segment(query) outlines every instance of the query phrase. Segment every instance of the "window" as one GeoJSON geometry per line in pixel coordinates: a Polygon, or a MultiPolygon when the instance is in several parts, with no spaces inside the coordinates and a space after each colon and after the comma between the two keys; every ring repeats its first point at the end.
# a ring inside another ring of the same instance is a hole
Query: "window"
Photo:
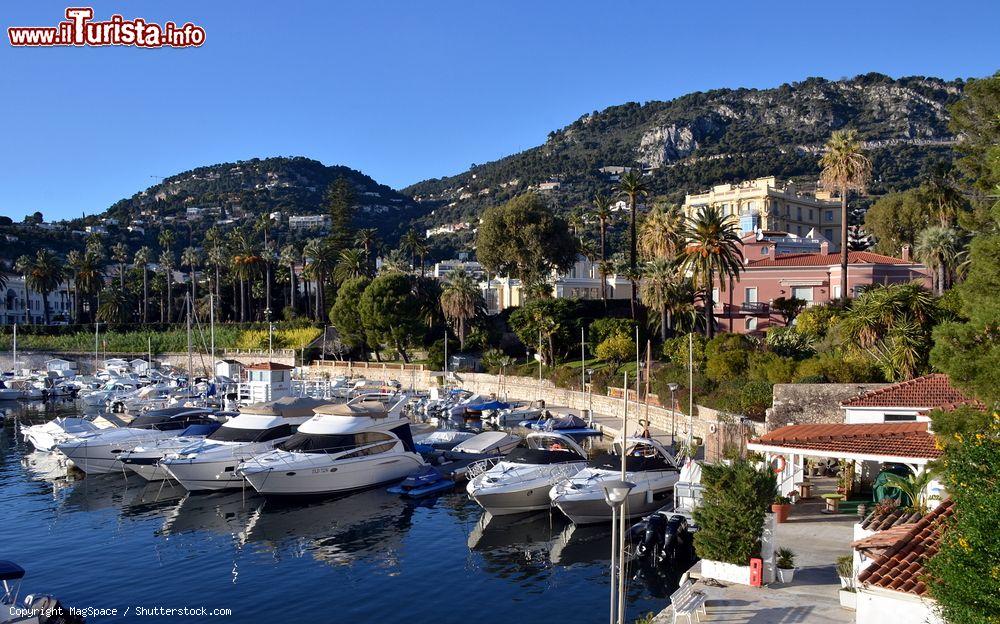
{"type": "Polygon", "coordinates": [[[755,317],[749,317],[745,319],[745,327],[747,331],[755,331],[758,326],[758,319],[755,317]]]}
{"type": "Polygon", "coordinates": [[[745,296],[744,301],[747,303],[757,303],[757,287],[746,287],[745,290],[745,296]]]}
{"type": "Polygon", "coordinates": [[[806,302],[807,304],[813,301],[813,286],[794,286],[792,289],[792,297],[806,302]]]}
{"type": "Polygon", "coordinates": [[[798,220],[802,220],[802,210],[801,206],[799,207],[797,207],[797,218],[798,220]]]}
{"type": "Polygon", "coordinates": [[[831,223],[834,219],[834,211],[832,210],[826,210],[825,215],[825,220],[827,221],[831,221],[831,223]]]}
{"type": "Polygon", "coordinates": [[[814,218],[814,212],[812,208],[810,208],[808,213],[808,217],[811,222],[814,218]]]}
{"type": "Polygon", "coordinates": [[[841,297],[841,286],[839,285],[835,285],[832,290],[833,298],[836,299],[840,299],[841,297]]]}
{"type": "Polygon", "coordinates": [[[834,239],[833,229],[824,229],[824,237],[829,241],[833,241],[834,239]]]}
{"type": "Polygon", "coordinates": [[[713,288],[712,293],[712,299],[715,306],[719,306],[719,289],[717,288],[713,288]]]}
{"type": "Polygon", "coordinates": [[[802,227],[803,226],[800,225],[796,226],[797,231],[797,235],[801,236],[802,234],[802,227]]]}
{"type": "Polygon", "coordinates": [[[767,246],[763,246],[761,249],[761,254],[764,255],[768,255],[769,251],[769,247],[767,246]]]}

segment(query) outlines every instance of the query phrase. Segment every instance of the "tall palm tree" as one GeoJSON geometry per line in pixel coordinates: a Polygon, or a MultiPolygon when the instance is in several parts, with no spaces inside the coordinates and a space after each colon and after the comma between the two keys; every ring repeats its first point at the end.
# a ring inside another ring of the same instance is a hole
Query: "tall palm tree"
{"type": "Polygon", "coordinates": [[[340,252],[332,274],[334,283],[341,284],[350,279],[363,276],[367,274],[367,259],[362,249],[348,249],[340,252]]]}
{"type": "Polygon", "coordinates": [[[92,299],[104,288],[104,276],[101,258],[92,249],[81,254],[76,270],[75,281],[77,291],[81,297],[86,297],[90,303],[91,317],[94,318],[96,314],[96,307],[92,299]]]}
{"type": "Polygon", "coordinates": [[[297,247],[290,243],[281,248],[278,260],[279,266],[289,269],[289,305],[294,313],[296,307],[296,289],[295,266],[301,261],[301,255],[297,247]]]}
{"type": "Polygon", "coordinates": [[[39,249],[30,267],[26,277],[26,285],[41,294],[42,302],[44,323],[48,325],[50,321],[50,314],[48,302],[48,295],[56,289],[63,280],[65,268],[62,263],[50,249],[39,249]]]}
{"type": "Polygon", "coordinates": [[[826,151],[820,160],[821,171],[820,185],[827,190],[839,192],[841,201],[841,298],[846,303],[848,294],[848,254],[849,250],[848,233],[849,224],[848,211],[848,193],[853,190],[864,192],[871,178],[872,162],[861,152],[861,144],[854,129],[834,131],[826,145],[826,151]]]}
{"type": "Polygon", "coordinates": [[[708,206],[701,209],[690,221],[687,226],[681,261],[681,269],[690,275],[697,287],[702,289],[704,293],[705,336],[711,338],[714,334],[714,303],[713,290],[718,276],[720,292],[724,292],[728,278],[738,278],[743,266],[742,246],[737,225],[716,206],[708,206]]]}
{"type": "Polygon", "coordinates": [[[192,246],[188,246],[182,251],[181,258],[181,265],[189,268],[190,292],[192,302],[197,301],[197,275],[196,268],[200,265],[202,260],[200,251],[196,248],[192,246]]]}
{"type": "Polygon", "coordinates": [[[67,254],[66,262],[67,270],[67,279],[72,288],[73,300],[73,317],[72,322],[76,323],[80,323],[80,304],[79,289],[76,277],[81,261],[82,255],[80,251],[76,250],[70,250],[67,254]]]}
{"type": "Polygon", "coordinates": [[[935,292],[941,296],[948,285],[949,278],[962,250],[961,237],[955,228],[939,225],[928,227],[918,234],[915,249],[915,254],[928,268],[935,272],[934,276],[935,292]]]}
{"type": "Polygon", "coordinates": [[[572,230],[574,235],[578,240],[582,240],[585,223],[584,217],[582,213],[579,209],[574,209],[569,215],[567,219],[567,223],[572,230]]]}
{"type": "Polygon", "coordinates": [[[176,236],[173,230],[165,228],[160,230],[158,237],[158,242],[162,250],[168,251],[172,251],[173,244],[176,240],[176,236]]]}
{"type": "Polygon", "coordinates": [[[112,258],[118,265],[119,287],[124,290],[125,282],[125,267],[128,260],[129,254],[128,246],[123,243],[119,242],[112,247],[112,258]]]}
{"type": "Polygon", "coordinates": [[[677,298],[678,292],[678,285],[681,280],[674,262],[664,257],[657,257],[646,263],[641,272],[642,277],[639,289],[639,295],[644,305],[659,312],[660,337],[662,342],[667,339],[667,331],[670,324],[669,318],[671,302],[677,298]]]}
{"type": "Polygon", "coordinates": [[[632,283],[631,305],[633,319],[637,313],[636,307],[637,299],[636,279],[638,272],[637,243],[637,222],[638,200],[649,194],[649,188],[641,174],[633,170],[626,173],[620,179],[618,187],[619,192],[627,198],[630,212],[630,224],[629,228],[630,246],[629,265],[630,279],[632,283]]]}
{"type": "Polygon", "coordinates": [[[368,265],[368,269],[367,273],[370,275],[374,273],[375,259],[375,250],[378,243],[378,230],[375,228],[362,228],[356,231],[355,240],[356,244],[362,248],[368,265]]]}
{"type": "Polygon", "coordinates": [[[247,232],[240,230],[234,230],[231,237],[232,251],[231,263],[233,276],[239,281],[239,320],[244,323],[250,315],[248,308],[248,292],[252,286],[252,282],[259,272],[262,260],[252,238],[247,232]]]}
{"type": "Polygon", "coordinates": [[[947,163],[937,163],[923,186],[927,194],[935,204],[935,211],[942,227],[947,228],[953,225],[963,201],[962,196],[956,185],[951,165],[947,163]]]}
{"type": "Polygon", "coordinates": [[[165,247],[159,256],[159,263],[163,272],[165,283],[166,302],[165,313],[161,318],[161,322],[171,323],[173,305],[172,294],[173,270],[175,262],[175,258],[172,251],[165,247]]]}
{"type": "Polygon", "coordinates": [[[613,215],[611,208],[612,203],[610,198],[598,192],[595,196],[593,202],[594,206],[591,215],[598,220],[599,228],[600,250],[599,248],[600,262],[599,267],[601,274],[601,297],[606,307],[607,301],[607,283],[606,262],[607,258],[606,237],[608,225],[613,215]]]}
{"type": "Polygon", "coordinates": [[[214,269],[214,288],[215,296],[213,301],[217,313],[221,319],[222,302],[221,291],[221,267],[227,263],[228,257],[228,253],[226,248],[221,241],[215,241],[211,243],[207,253],[207,261],[214,269]]]}
{"type": "Polygon", "coordinates": [[[136,252],[133,260],[135,265],[140,268],[142,275],[142,304],[141,317],[143,324],[148,323],[148,265],[151,259],[151,249],[147,246],[142,246],[136,252]]]}
{"type": "Polygon", "coordinates": [[[14,265],[15,271],[21,275],[24,285],[24,298],[23,302],[24,306],[25,324],[31,324],[29,291],[30,285],[28,278],[34,260],[29,255],[24,254],[17,258],[14,265]]]}
{"type": "Polygon", "coordinates": [[[402,251],[410,256],[411,260],[411,267],[416,267],[417,261],[417,257],[421,249],[424,248],[423,241],[418,233],[415,229],[411,229],[402,236],[400,240],[399,247],[402,251]]]}
{"type": "Polygon", "coordinates": [[[679,248],[683,244],[684,224],[684,217],[680,208],[676,205],[666,206],[657,206],[644,218],[639,226],[638,239],[639,253],[646,259],[662,258],[671,259],[675,257],[679,248]]]}
{"type": "Polygon", "coordinates": [[[313,280],[315,287],[314,301],[315,305],[314,318],[318,320],[325,318],[325,288],[327,280],[335,268],[338,258],[334,244],[322,239],[311,239],[304,250],[304,255],[307,261],[305,272],[308,277],[313,280]]]}
{"type": "Polygon", "coordinates": [[[463,270],[459,269],[450,275],[447,283],[441,292],[440,303],[442,312],[447,320],[457,325],[457,332],[460,343],[460,349],[464,351],[464,341],[467,323],[475,318],[484,310],[485,306],[481,292],[474,278],[463,270]]]}
{"type": "Polygon", "coordinates": [[[96,318],[101,321],[107,323],[124,323],[127,317],[129,306],[128,296],[125,290],[119,287],[112,287],[106,290],[96,314],[96,318]]]}

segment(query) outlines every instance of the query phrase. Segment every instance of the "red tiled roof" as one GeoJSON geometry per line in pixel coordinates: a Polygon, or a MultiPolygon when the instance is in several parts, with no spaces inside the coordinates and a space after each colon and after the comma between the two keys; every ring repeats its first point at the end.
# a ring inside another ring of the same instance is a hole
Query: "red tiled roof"
{"type": "Polygon", "coordinates": [[[913,529],[915,523],[908,523],[893,526],[852,542],[851,546],[856,549],[871,550],[878,550],[887,548],[893,546],[913,529]]]}
{"type": "Polygon", "coordinates": [[[767,433],[750,442],[755,444],[836,453],[847,453],[891,457],[920,458],[938,458],[942,452],[936,448],[934,437],[928,431],[926,422],[908,422],[904,423],[874,424],[831,424],[789,425],[767,433]]]}
{"type": "Polygon", "coordinates": [[[881,513],[877,510],[873,511],[861,522],[861,528],[872,531],[882,531],[903,524],[913,524],[921,518],[917,512],[901,506],[881,513]]]}
{"type": "Polygon", "coordinates": [[[947,520],[954,512],[954,502],[948,498],[931,512],[924,516],[858,576],[859,582],[866,585],[923,596],[926,592],[924,562],[935,554],[939,547],[943,529],[947,520]]]}
{"type": "Polygon", "coordinates": [[[289,365],[272,362],[265,362],[261,363],[257,363],[247,366],[248,370],[292,370],[295,368],[289,365]]]}
{"type": "Polygon", "coordinates": [[[857,397],[840,402],[843,407],[906,407],[926,409],[964,404],[979,404],[976,400],[966,395],[951,385],[947,374],[934,373],[867,392],[857,397]]]}
{"type": "MultiPolygon", "coordinates": [[[[791,254],[757,260],[748,263],[749,268],[784,266],[835,266],[841,263],[839,251],[825,254],[820,253],[808,254],[791,254]]],[[[903,265],[915,264],[913,262],[868,251],[848,251],[848,264],[880,264],[903,265]]]]}

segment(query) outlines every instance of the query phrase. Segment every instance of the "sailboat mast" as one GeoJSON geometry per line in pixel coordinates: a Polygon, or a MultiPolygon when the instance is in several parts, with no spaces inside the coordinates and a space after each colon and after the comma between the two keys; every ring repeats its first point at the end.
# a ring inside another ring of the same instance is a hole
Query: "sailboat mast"
{"type": "Polygon", "coordinates": [[[212,373],[213,379],[216,365],[215,345],[214,322],[214,294],[210,294],[210,334],[211,356],[213,370],[212,373]]]}
{"type": "Polygon", "coordinates": [[[194,380],[193,367],[192,342],[191,331],[191,303],[190,296],[186,294],[187,308],[187,341],[188,369],[188,383],[189,389],[192,385],[194,380]]]}

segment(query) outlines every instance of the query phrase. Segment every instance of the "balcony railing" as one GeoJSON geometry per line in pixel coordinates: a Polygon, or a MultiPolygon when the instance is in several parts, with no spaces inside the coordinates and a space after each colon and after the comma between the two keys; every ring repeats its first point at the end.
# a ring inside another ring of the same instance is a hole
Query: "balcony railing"
{"type": "Polygon", "coordinates": [[[745,302],[740,305],[740,312],[744,314],[756,315],[761,314],[769,314],[769,304],[762,302],[745,302]]]}

